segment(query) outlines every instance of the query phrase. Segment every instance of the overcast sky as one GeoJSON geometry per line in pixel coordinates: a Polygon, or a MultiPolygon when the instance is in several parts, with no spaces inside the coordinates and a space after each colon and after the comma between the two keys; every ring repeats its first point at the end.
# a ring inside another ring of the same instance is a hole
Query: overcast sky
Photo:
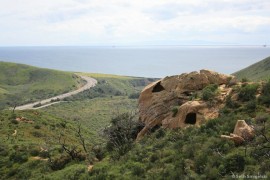
{"type": "Polygon", "coordinates": [[[270,44],[270,0],[0,0],[0,46],[35,45],[142,45],[151,44],[155,45],[184,44],[263,44],[270,44]]]}

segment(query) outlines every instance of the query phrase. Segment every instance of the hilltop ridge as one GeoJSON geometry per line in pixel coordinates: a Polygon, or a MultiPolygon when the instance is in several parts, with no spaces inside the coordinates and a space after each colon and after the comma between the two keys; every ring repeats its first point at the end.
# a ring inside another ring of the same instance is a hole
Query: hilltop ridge
{"type": "Polygon", "coordinates": [[[83,80],[72,72],[65,72],[61,71],[42,68],[35,67],[27,65],[14,63],[4,62],[0,62],[0,96],[1,100],[0,104],[0,108],[11,106],[15,103],[18,105],[36,101],[46,98],[50,97],[76,89],[84,84],[83,80]]]}
{"type": "Polygon", "coordinates": [[[232,74],[235,76],[240,80],[243,78],[246,78],[252,81],[262,80],[266,80],[270,79],[270,57],[268,57],[264,59],[249,66],[245,68],[234,73],[232,74]]]}

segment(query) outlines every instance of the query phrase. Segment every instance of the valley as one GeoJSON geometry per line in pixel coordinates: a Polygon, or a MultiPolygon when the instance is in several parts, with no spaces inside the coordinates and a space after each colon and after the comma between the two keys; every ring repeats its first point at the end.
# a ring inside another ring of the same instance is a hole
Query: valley
{"type": "MultiPolygon", "coordinates": [[[[258,171],[262,176],[270,177],[269,142],[270,133],[269,112],[270,86],[268,80],[261,83],[248,81],[249,77],[243,77],[236,72],[237,81],[231,81],[230,76],[218,81],[214,80],[209,81],[210,75],[205,79],[205,75],[194,73],[167,77],[157,85],[158,79],[112,75],[108,74],[61,72],[53,70],[41,69],[24,65],[1,63],[0,67],[6,72],[1,74],[0,88],[2,109],[0,113],[0,175],[5,179],[176,179],[180,177],[187,179],[229,179],[233,174],[251,174],[258,171]],[[214,116],[210,119],[202,119],[206,109],[199,109],[196,118],[201,117],[199,124],[179,124],[180,128],[164,128],[164,123],[158,124],[167,117],[166,122],[175,123],[182,113],[181,103],[198,102],[206,105],[210,110],[218,108],[218,116],[214,116]],[[255,127],[254,137],[238,144],[231,140],[221,138],[221,136],[228,136],[233,133],[236,124],[239,120],[243,120],[250,126],[255,127]],[[52,98],[62,93],[75,92],[79,87],[84,87],[80,92],[62,98],[61,103],[55,103],[39,109],[32,109],[33,104],[24,109],[19,106],[13,111],[9,110],[14,104],[23,104],[28,101],[37,102],[43,99],[49,98],[49,104],[52,98]],[[144,127],[148,127],[143,136],[137,139],[137,135],[144,127]],[[34,93],[40,86],[44,90],[41,97],[34,93]],[[92,77],[88,84],[79,77],[92,77]],[[167,108],[156,110],[152,107],[163,105],[167,108]],[[148,96],[140,92],[144,92],[151,86],[148,96]],[[225,92],[222,84],[225,84],[226,98],[221,95],[225,92]],[[32,77],[32,71],[41,75],[32,77]],[[4,76],[12,72],[14,76],[4,76]],[[149,101],[149,97],[154,98],[153,102],[149,101]],[[138,101],[140,96],[146,99],[138,101]],[[215,82],[222,86],[216,87],[215,82]],[[154,118],[156,124],[151,124],[154,118]],[[142,110],[146,112],[142,117],[142,110]],[[226,88],[231,89],[228,93],[226,88]],[[23,88],[27,86],[27,91],[23,88]],[[153,111],[149,115],[148,111],[153,111]]],[[[267,77],[258,75],[258,80],[267,77]]],[[[213,77],[218,77],[215,73],[213,77]]]]}

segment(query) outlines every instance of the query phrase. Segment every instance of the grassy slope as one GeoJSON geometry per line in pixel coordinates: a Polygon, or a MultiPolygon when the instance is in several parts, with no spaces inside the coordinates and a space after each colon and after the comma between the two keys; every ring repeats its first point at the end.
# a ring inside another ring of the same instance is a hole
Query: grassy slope
{"type": "Polygon", "coordinates": [[[254,81],[259,80],[268,80],[270,77],[270,57],[264,59],[263,60],[256,63],[248,67],[234,73],[233,75],[235,75],[238,79],[247,78],[250,80],[254,81]]]}
{"type": "Polygon", "coordinates": [[[66,153],[60,153],[61,148],[57,142],[57,137],[61,133],[65,134],[70,144],[78,144],[78,139],[75,134],[76,124],[77,121],[81,123],[83,128],[82,132],[89,145],[103,142],[100,133],[104,127],[108,125],[112,117],[120,113],[132,111],[136,109],[137,105],[137,100],[128,98],[128,95],[138,92],[148,83],[154,79],[137,78],[111,75],[93,74],[82,73],[95,78],[99,81],[96,87],[74,96],[75,97],[67,98],[68,102],[57,104],[40,110],[22,111],[16,111],[16,117],[25,117],[35,122],[31,124],[25,123],[14,124],[11,111],[2,111],[0,115],[0,139],[4,140],[0,147],[0,167],[0,174],[5,175],[2,177],[22,179],[26,177],[37,179],[45,177],[49,179],[70,179],[78,173],[88,177],[86,170],[86,164],[84,161],[73,163],[75,162],[68,163],[64,169],[56,171],[51,170],[48,166],[46,161],[41,161],[33,160],[31,153],[32,150],[39,150],[40,145],[44,144],[48,137],[53,140],[52,150],[54,159],[66,153]],[[25,162],[18,162],[12,158],[15,155],[28,157],[25,162]],[[11,135],[16,128],[20,136],[16,141],[12,141],[11,135]],[[8,134],[10,137],[8,140],[8,134]]]}
{"type": "Polygon", "coordinates": [[[1,97],[0,107],[4,107],[8,103],[15,101],[20,104],[24,103],[38,100],[49,97],[69,91],[77,88],[81,83],[79,78],[75,76],[70,72],[65,72],[59,71],[40,68],[30,66],[21,64],[10,63],[4,62],[0,62],[0,99],[1,97]]]}
{"type": "Polygon", "coordinates": [[[128,98],[129,95],[135,93],[139,93],[145,85],[156,80],[151,78],[142,78],[122,76],[103,74],[85,73],[81,73],[82,75],[86,75],[94,78],[98,80],[96,87],[90,89],[84,92],[74,96],[70,98],[67,98],[68,102],[54,105],[41,110],[57,117],[69,120],[78,119],[93,135],[92,139],[100,140],[99,134],[103,128],[109,125],[111,118],[117,115],[125,112],[136,111],[137,107],[137,99],[128,98]]]}
{"type": "Polygon", "coordinates": [[[97,141],[101,138],[99,133],[104,129],[104,127],[108,126],[110,121],[111,117],[118,115],[116,114],[127,112],[136,109],[137,104],[137,100],[130,99],[124,96],[118,96],[114,97],[106,97],[82,100],[83,101],[73,101],[65,103],[59,104],[54,105],[44,109],[43,111],[49,114],[51,114],[55,117],[68,120],[68,121],[72,121],[74,119],[78,119],[87,129],[93,135],[90,137],[93,141],[97,141]]]}
{"type": "MultiPolygon", "coordinates": [[[[53,159],[56,159],[65,153],[61,153],[61,147],[58,141],[59,134],[64,134],[67,142],[66,144],[77,144],[78,140],[75,135],[77,124],[73,121],[67,121],[64,119],[59,118],[47,113],[40,111],[30,111],[20,111],[16,112],[16,117],[24,117],[34,122],[32,123],[21,122],[17,124],[13,123],[11,116],[11,111],[0,111],[0,137],[1,141],[0,148],[0,174],[3,179],[34,179],[49,174],[54,173],[54,171],[49,168],[47,161],[41,160],[35,160],[33,156],[41,156],[40,147],[49,147],[53,159]],[[18,136],[15,140],[11,135],[16,128],[18,136]],[[33,151],[36,155],[32,155],[33,151]]],[[[91,133],[83,128],[82,133],[84,137],[92,137],[91,133]]]]}

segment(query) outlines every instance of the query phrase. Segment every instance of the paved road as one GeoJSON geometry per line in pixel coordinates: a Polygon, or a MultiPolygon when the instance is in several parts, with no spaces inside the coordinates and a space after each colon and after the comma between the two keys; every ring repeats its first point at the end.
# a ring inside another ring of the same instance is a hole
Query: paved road
{"type": "Polygon", "coordinates": [[[94,79],[86,76],[84,76],[78,75],[87,82],[84,86],[74,91],[63,94],[50,98],[36,102],[20,106],[16,107],[16,110],[21,110],[34,109],[38,109],[49,106],[56,103],[58,102],[53,102],[52,104],[51,100],[53,100],[57,99],[62,100],[67,97],[69,97],[91,88],[92,87],[93,87],[97,84],[97,80],[94,79]],[[34,108],[33,106],[40,103],[41,103],[41,106],[39,107],[34,108]]]}

